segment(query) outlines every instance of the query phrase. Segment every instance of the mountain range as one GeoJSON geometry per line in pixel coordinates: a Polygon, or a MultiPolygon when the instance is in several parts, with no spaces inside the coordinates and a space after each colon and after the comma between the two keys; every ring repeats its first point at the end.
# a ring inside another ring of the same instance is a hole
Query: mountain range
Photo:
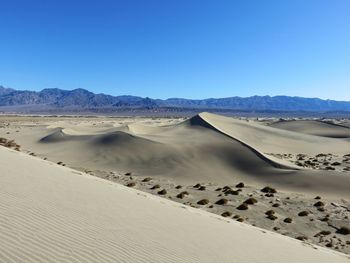
{"type": "Polygon", "coordinates": [[[38,92],[34,91],[21,90],[17,90],[0,86],[0,108],[7,107],[28,106],[55,109],[73,108],[82,110],[87,109],[111,108],[116,109],[160,109],[164,108],[181,109],[237,110],[248,111],[295,111],[318,112],[343,111],[350,111],[350,101],[323,100],[318,98],[309,98],[285,96],[261,96],[243,97],[213,98],[197,100],[178,98],[170,98],[165,100],[140,97],[136,96],[115,96],[103,94],[96,94],[84,89],[64,90],[55,88],[51,89],[44,89],[38,92]]]}

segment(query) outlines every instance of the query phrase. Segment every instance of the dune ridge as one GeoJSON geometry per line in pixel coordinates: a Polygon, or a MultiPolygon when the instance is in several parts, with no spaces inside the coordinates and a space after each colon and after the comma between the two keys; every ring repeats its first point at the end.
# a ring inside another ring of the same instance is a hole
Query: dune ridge
{"type": "Polygon", "coordinates": [[[333,138],[350,138],[350,128],[344,125],[333,123],[326,122],[318,120],[282,120],[273,123],[269,125],[271,127],[302,133],[319,136],[333,138]]]}

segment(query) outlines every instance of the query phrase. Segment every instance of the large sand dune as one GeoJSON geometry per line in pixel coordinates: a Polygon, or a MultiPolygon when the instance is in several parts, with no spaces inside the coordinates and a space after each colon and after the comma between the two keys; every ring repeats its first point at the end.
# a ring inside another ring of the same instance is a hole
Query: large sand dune
{"type": "Polygon", "coordinates": [[[243,224],[163,199],[103,180],[21,153],[0,147],[0,262],[246,262],[326,262],[349,262],[348,257],[343,254],[311,245],[277,234],[243,224]]]}
{"type": "Polygon", "coordinates": [[[335,124],[312,120],[292,120],[290,121],[279,121],[272,124],[269,126],[272,127],[292,131],[319,136],[334,138],[350,138],[350,128],[342,125],[335,124]]]}
{"type": "Polygon", "coordinates": [[[56,162],[61,161],[72,167],[96,170],[131,172],[137,175],[162,177],[186,183],[206,182],[226,183],[233,180],[242,180],[251,184],[270,184],[285,190],[308,192],[314,194],[319,193],[344,197],[349,196],[348,185],[350,185],[350,177],[335,172],[325,171],[312,171],[295,166],[287,161],[275,158],[265,153],[277,152],[282,153],[287,152],[298,153],[311,152],[316,153],[327,152],[330,147],[341,153],[349,151],[350,142],[341,142],[337,139],[301,134],[211,114],[203,113],[176,125],[160,126],[149,126],[141,124],[130,124],[126,126],[110,128],[102,131],[87,133],[87,130],[68,128],[55,128],[38,132],[47,136],[34,138],[31,147],[34,151],[56,162]]]}

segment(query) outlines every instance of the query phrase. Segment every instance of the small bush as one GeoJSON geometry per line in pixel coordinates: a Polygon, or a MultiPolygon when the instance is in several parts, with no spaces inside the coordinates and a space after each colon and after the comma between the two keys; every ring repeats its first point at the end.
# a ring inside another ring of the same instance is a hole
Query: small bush
{"type": "Polygon", "coordinates": [[[273,193],[277,193],[276,189],[275,189],[271,187],[267,186],[263,188],[262,187],[261,192],[273,194],[273,193]]]}
{"type": "Polygon", "coordinates": [[[141,181],[144,182],[148,182],[152,180],[152,178],[150,177],[146,177],[148,178],[145,178],[141,181]]]}
{"type": "Polygon", "coordinates": [[[308,216],[309,212],[307,211],[302,211],[298,213],[298,216],[302,216],[300,217],[304,216],[308,216]]]}
{"type": "Polygon", "coordinates": [[[307,240],[309,238],[305,236],[297,236],[296,239],[303,241],[307,240]]]}
{"type": "Polygon", "coordinates": [[[220,215],[224,217],[228,217],[232,216],[232,213],[228,211],[225,212],[220,215]]]}
{"type": "Polygon", "coordinates": [[[129,182],[129,183],[125,185],[128,187],[133,187],[137,184],[134,182],[129,182]]]}
{"type": "Polygon", "coordinates": [[[243,202],[246,204],[251,205],[252,205],[257,203],[258,201],[254,198],[249,198],[243,202]]]}
{"type": "Polygon", "coordinates": [[[277,218],[277,216],[270,214],[272,215],[268,215],[267,218],[271,220],[276,220],[277,218]]]}
{"type": "Polygon", "coordinates": [[[338,234],[346,235],[350,234],[350,228],[348,227],[342,226],[344,227],[340,227],[337,231],[338,234]]]}
{"type": "Polygon", "coordinates": [[[244,188],[245,186],[243,182],[241,182],[237,184],[236,187],[237,188],[244,188]]]}
{"type": "Polygon", "coordinates": [[[182,191],[184,192],[179,193],[176,197],[180,199],[183,199],[186,195],[190,194],[186,191],[182,191]]]}
{"type": "Polygon", "coordinates": [[[164,188],[163,190],[159,191],[158,192],[159,195],[163,195],[167,194],[167,192],[164,188]]]}
{"type": "Polygon", "coordinates": [[[283,221],[286,223],[292,223],[292,219],[288,217],[289,218],[285,218],[283,221]]]}
{"type": "Polygon", "coordinates": [[[201,200],[200,200],[196,203],[200,205],[205,205],[209,203],[209,200],[207,199],[203,199],[201,200]]]}
{"type": "Polygon", "coordinates": [[[317,207],[323,207],[325,204],[323,202],[319,201],[315,203],[314,206],[317,207]]]}
{"type": "Polygon", "coordinates": [[[269,210],[265,212],[265,215],[269,216],[270,215],[274,215],[275,213],[275,211],[273,210],[269,210]]]}
{"type": "Polygon", "coordinates": [[[220,205],[226,205],[228,202],[228,200],[224,198],[220,199],[219,200],[215,202],[215,204],[220,205]]]}
{"type": "Polygon", "coordinates": [[[236,208],[239,210],[247,210],[248,209],[248,205],[245,203],[243,203],[236,208]]]}

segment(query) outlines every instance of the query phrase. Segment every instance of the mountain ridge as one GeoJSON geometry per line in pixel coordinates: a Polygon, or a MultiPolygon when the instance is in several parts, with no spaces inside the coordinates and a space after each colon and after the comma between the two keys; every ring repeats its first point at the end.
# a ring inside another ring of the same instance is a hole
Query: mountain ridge
{"type": "Polygon", "coordinates": [[[147,108],[152,109],[163,108],[202,109],[235,110],[258,111],[264,110],[279,111],[309,111],[316,112],[339,111],[350,111],[350,101],[325,100],[317,98],[308,98],[293,96],[286,96],[282,95],[276,96],[262,96],[240,97],[236,96],[223,98],[193,99],[176,98],[160,99],[154,99],[147,97],[143,97],[128,95],[114,96],[102,93],[94,93],[85,89],[66,90],[55,88],[44,89],[40,91],[17,90],[0,86],[0,107],[13,106],[40,105],[61,109],[66,107],[85,108],[100,108],[107,107],[121,109],[123,108],[128,109],[147,108]]]}

